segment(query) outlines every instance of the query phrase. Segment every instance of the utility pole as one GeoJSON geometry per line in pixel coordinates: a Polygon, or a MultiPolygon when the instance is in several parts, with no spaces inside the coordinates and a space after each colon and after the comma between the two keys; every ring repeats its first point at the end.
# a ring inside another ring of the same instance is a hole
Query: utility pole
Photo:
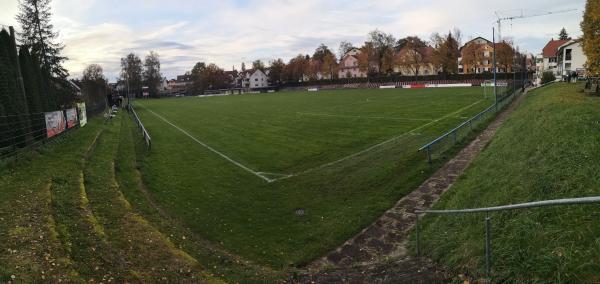
{"type": "Polygon", "coordinates": [[[494,82],[493,91],[495,99],[496,112],[498,110],[498,106],[497,87],[497,71],[496,52],[495,33],[495,27],[493,27],[493,74],[493,80],[494,82]]]}

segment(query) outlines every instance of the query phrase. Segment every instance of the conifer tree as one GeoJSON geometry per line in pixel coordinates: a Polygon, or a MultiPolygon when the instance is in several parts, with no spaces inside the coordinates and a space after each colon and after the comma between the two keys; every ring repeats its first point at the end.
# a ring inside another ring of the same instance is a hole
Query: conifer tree
{"type": "Polygon", "coordinates": [[[18,61],[15,44],[13,40],[6,30],[0,31],[0,103],[4,106],[7,116],[7,130],[0,140],[4,146],[12,146],[10,145],[24,146],[31,137],[29,129],[29,123],[27,105],[17,79],[19,75],[17,71],[17,67],[18,61]]]}
{"type": "Polygon", "coordinates": [[[61,65],[67,58],[61,55],[64,45],[56,41],[58,33],[54,31],[54,27],[50,21],[52,14],[50,10],[50,6],[51,0],[20,0],[20,11],[16,18],[21,25],[20,44],[32,47],[32,55],[43,65],[45,69],[49,70],[50,74],[58,78],[66,78],[68,74],[67,70],[61,65]]]}
{"type": "Polygon", "coordinates": [[[559,33],[559,39],[562,40],[568,40],[570,39],[568,34],[565,28],[563,27],[559,33]]]}

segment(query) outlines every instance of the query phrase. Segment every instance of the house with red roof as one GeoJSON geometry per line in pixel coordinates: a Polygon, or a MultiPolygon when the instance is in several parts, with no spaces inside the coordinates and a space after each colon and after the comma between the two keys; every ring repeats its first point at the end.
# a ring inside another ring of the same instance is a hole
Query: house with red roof
{"type": "Polygon", "coordinates": [[[563,45],[569,41],[567,40],[557,40],[551,39],[542,50],[542,53],[536,56],[536,77],[540,80],[544,72],[551,71],[556,74],[554,75],[559,77],[558,70],[558,49],[563,45]]]}

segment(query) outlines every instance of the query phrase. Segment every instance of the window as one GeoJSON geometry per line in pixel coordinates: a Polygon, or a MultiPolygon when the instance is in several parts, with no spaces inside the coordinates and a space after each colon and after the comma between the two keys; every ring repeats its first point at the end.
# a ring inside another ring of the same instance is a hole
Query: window
{"type": "Polygon", "coordinates": [[[571,60],[572,58],[572,49],[566,49],[565,54],[566,54],[565,56],[565,60],[571,60]]]}
{"type": "Polygon", "coordinates": [[[565,70],[570,71],[571,69],[571,63],[565,63],[565,70]]]}
{"type": "Polygon", "coordinates": [[[258,78],[255,78],[255,81],[258,82],[258,78]]]}
{"type": "Polygon", "coordinates": [[[549,62],[552,63],[556,63],[557,62],[557,58],[555,57],[551,57],[550,59],[549,57],[549,62]]]}

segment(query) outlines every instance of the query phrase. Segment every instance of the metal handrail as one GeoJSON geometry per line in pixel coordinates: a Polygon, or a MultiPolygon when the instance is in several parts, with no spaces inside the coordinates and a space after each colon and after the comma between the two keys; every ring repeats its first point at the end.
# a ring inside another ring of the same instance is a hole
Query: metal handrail
{"type": "Polygon", "coordinates": [[[485,222],[485,260],[486,278],[489,283],[491,271],[491,219],[487,213],[493,212],[515,210],[563,205],[572,205],[585,204],[600,203],[600,196],[594,196],[590,197],[585,197],[560,199],[537,201],[524,203],[490,207],[463,209],[437,210],[415,210],[415,227],[416,249],[417,257],[420,257],[420,247],[419,224],[419,215],[424,214],[451,215],[477,213],[486,213],[485,222]]]}
{"type": "Polygon", "coordinates": [[[504,211],[547,206],[562,205],[584,204],[591,203],[600,203],[600,196],[595,196],[593,197],[570,198],[564,199],[560,199],[539,201],[516,204],[500,206],[479,208],[465,209],[443,210],[416,210],[415,213],[420,214],[453,214],[476,213],[487,212],[504,211]]]}
{"type": "Polygon", "coordinates": [[[457,136],[458,131],[468,125],[472,128],[475,121],[477,121],[483,116],[489,113],[496,112],[503,107],[501,104],[506,101],[510,98],[512,100],[520,91],[516,91],[494,102],[494,104],[472,117],[460,124],[456,127],[445,133],[435,139],[424,145],[417,150],[420,152],[426,149],[427,153],[427,158],[429,163],[432,164],[431,147],[434,145],[445,139],[449,138],[452,134],[453,138],[453,142],[456,143],[458,139],[457,136]]]}
{"type": "Polygon", "coordinates": [[[149,133],[139,118],[133,106],[133,105],[130,104],[128,108],[129,109],[130,109],[133,114],[134,118],[135,121],[142,132],[143,137],[147,146],[147,149],[150,150],[151,148],[151,138],[149,133]]]}

